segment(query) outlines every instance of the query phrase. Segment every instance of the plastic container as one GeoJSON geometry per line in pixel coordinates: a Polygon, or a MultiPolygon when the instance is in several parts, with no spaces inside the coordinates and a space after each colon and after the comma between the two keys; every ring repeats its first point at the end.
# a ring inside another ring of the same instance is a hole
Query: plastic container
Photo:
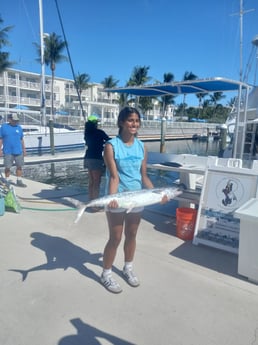
{"type": "Polygon", "coordinates": [[[183,208],[177,208],[176,211],[176,234],[178,238],[185,240],[192,240],[194,235],[195,226],[197,214],[197,210],[192,208],[187,208],[181,207],[183,208]]]}
{"type": "Polygon", "coordinates": [[[5,201],[4,197],[0,195],[0,216],[3,216],[5,212],[5,201]]]}
{"type": "Polygon", "coordinates": [[[252,198],[249,200],[238,209],[235,212],[235,216],[240,218],[239,248],[238,255],[238,273],[246,277],[250,280],[258,284],[258,253],[257,249],[258,243],[258,216],[257,212],[258,208],[258,198],[252,198]]]}

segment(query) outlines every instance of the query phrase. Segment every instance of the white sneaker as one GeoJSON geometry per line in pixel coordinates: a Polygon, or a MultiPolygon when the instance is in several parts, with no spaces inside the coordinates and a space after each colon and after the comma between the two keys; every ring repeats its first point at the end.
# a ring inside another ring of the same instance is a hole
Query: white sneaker
{"type": "Polygon", "coordinates": [[[101,282],[107,290],[113,293],[120,293],[122,292],[122,288],[121,287],[112,276],[113,275],[109,275],[105,276],[102,274],[100,279],[101,281],[101,282]]]}
{"type": "Polygon", "coordinates": [[[137,287],[141,284],[140,283],[138,279],[135,275],[132,270],[127,270],[123,269],[123,274],[128,284],[133,287],[137,287]]]}

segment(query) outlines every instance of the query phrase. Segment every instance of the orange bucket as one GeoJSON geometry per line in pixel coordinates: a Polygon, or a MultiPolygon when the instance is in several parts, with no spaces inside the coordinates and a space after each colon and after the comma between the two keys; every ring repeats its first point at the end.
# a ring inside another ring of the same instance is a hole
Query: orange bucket
{"type": "Polygon", "coordinates": [[[183,208],[177,208],[176,211],[176,234],[178,238],[185,240],[191,240],[193,239],[196,220],[197,214],[197,210],[192,208],[185,208],[181,207],[183,208]]]}

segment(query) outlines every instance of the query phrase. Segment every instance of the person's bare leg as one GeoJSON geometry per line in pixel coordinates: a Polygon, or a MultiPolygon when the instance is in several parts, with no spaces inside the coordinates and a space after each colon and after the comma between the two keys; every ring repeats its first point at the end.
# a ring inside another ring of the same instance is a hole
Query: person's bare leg
{"type": "Polygon", "coordinates": [[[133,287],[137,287],[141,284],[140,283],[136,275],[134,274],[133,269],[133,261],[136,248],[136,238],[137,232],[141,219],[141,212],[139,213],[130,213],[126,215],[125,224],[125,237],[124,248],[125,262],[123,270],[123,274],[128,284],[133,287]]]}
{"type": "Polygon", "coordinates": [[[116,255],[117,249],[121,241],[123,230],[124,213],[116,213],[106,212],[107,220],[108,220],[109,232],[109,239],[105,247],[103,257],[103,268],[106,269],[111,269],[116,255]]]}
{"type": "Polygon", "coordinates": [[[95,199],[99,197],[100,188],[102,172],[101,170],[92,170],[92,195],[93,199],[95,199]]]}
{"type": "Polygon", "coordinates": [[[22,168],[21,167],[17,167],[16,170],[16,174],[17,178],[21,178],[22,176],[22,168]]]}
{"type": "Polygon", "coordinates": [[[23,182],[21,176],[22,178],[22,167],[19,167],[19,165],[16,169],[17,185],[18,186],[22,187],[26,187],[26,186],[23,182]]]}
{"type": "Polygon", "coordinates": [[[101,281],[107,290],[114,293],[118,293],[122,292],[122,288],[120,286],[112,276],[112,266],[116,255],[117,249],[121,241],[123,230],[124,217],[124,213],[116,213],[106,212],[108,222],[109,230],[109,239],[106,245],[104,250],[103,261],[103,271],[101,277],[101,281]]]}
{"type": "Polygon", "coordinates": [[[137,232],[141,219],[141,213],[129,213],[126,215],[125,222],[125,237],[124,248],[125,262],[131,262],[133,261],[136,247],[136,238],[137,232]]]}
{"type": "Polygon", "coordinates": [[[10,169],[9,168],[5,168],[5,177],[7,180],[10,176],[10,169]]]}
{"type": "Polygon", "coordinates": [[[89,169],[88,172],[88,188],[89,200],[93,200],[94,199],[93,194],[93,175],[92,170],[89,169]]]}

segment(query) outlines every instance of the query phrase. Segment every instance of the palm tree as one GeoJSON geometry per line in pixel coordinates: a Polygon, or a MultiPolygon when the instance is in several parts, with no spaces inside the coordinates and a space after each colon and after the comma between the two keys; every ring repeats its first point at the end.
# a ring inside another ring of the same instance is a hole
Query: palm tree
{"type": "MultiPolygon", "coordinates": [[[[183,82],[184,81],[196,80],[198,77],[196,75],[191,72],[186,71],[184,74],[183,78],[183,82]]],[[[186,94],[184,94],[183,99],[183,103],[185,106],[186,102],[186,94]]],[[[183,115],[185,115],[185,107],[184,105],[183,115]]]]}
{"type": "Polygon", "coordinates": [[[140,97],[139,104],[139,108],[140,108],[142,113],[145,115],[146,115],[146,112],[152,109],[153,109],[153,107],[152,98],[150,97],[140,97]]]}
{"type": "Polygon", "coordinates": [[[13,63],[9,61],[9,53],[7,52],[1,52],[0,50],[0,74],[2,74],[2,73],[13,65],[13,63]]]}
{"type": "MultiPolygon", "coordinates": [[[[9,53],[1,50],[5,46],[11,45],[10,44],[10,42],[8,40],[8,32],[14,27],[12,26],[8,26],[1,29],[0,30],[0,74],[2,74],[5,70],[13,65],[13,62],[9,61],[9,53]]],[[[2,25],[4,21],[3,20],[1,16],[0,17],[0,25],[2,25]]]]}
{"type": "Polygon", "coordinates": [[[78,72],[79,73],[75,76],[75,80],[74,83],[75,87],[78,91],[80,96],[81,96],[83,90],[85,90],[89,88],[90,75],[89,77],[89,75],[85,73],[81,74],[78,72]]]}
{"type": "Polygon", "coordinates": [[[78,93],[79,97],[79,101],[81,105],[81,116],[85,117],[85,116],[82,105],[81,97],[82,91],[87,89],[91,86],[89,85],[90,77],[89,75],[85,73],[81,74],[78,72],[79,73],[75,76],[74,85],[78,93]]]}
{"type": "MultiPolygon", "coordinates": [[[[166,114],[167,108],[169,104],[173,104],[174,102],[174,96],[170,95],[166,95],[161,97],[162,115],[164,116],[166,114]]],[[[164,73],[163,78],[163,82],[166,83],[170,83],[174,81],[174,76],[173,74],[169,72],[170,73],[164,73]]]]}
{"type": "Polygon", "coordinates": [[[215,107],[217,106],[218,102],[219,101],[227,96],[223,95],[223,92],[215,92],[211,95],[210,96],[211,102],[213,103],[215,107]]]}
{"type": "Polygon", "coordinates": [[[200,117],[201,113],[201,111],[202,103],[206,95],[207,97],[208,93],[197,93],[196,96],[197,97],[199,102],[199,106],[198,117],[200,117]]]}
{"type": "MultiPolygon", "coordinates": [[[[120,80],[113,79],[115,78],[111,75],[107,76],[109,77],[104,78],[104,80],[100,83],[103,84],[104,89],[109,89],[117,86],[117,85],[119,81],[120,80]]],[[[110,98],[110,92],[107,92],[108,97],[108,101],[110,98]]]]}
{"type": "Polygon", "coordinates": [[[118,100],[119,106],[120,110],[121,109],[127,105],[128,103],[128,94],[124,93],[121,93],[119,96],[118,100]]]}
{"type": "Polygon", "coordinates": [[[146,83],[152,78],[148,76],[149,68],[151,67],[147,66],[135,66],[133,70],[130,78],[127,84],[129,86],[138,86],[146,84],[146,83]]]}
{"type": "Polygon", "coordinates": [[[233,109],[234,108],[236,104],[237,98],[235,95],[234,97],[230,99],[227,103],[228,106],[233,109]]]}
{"type": "MultiPolygon", "coordinates": [[[[52,34],[44,36],[44,61],[46,65],[50,67],[52,75],[51,86],[51,117],[53,116],[54,112],[54,80],[55,74],[56,64],[61,62],[63,61],[67,61],[67,57],[63,55],[62,56],[62,52],[66,46],[66,42],[62,40],[61,36],[60,36],[53,32],[52,34]]],[[[36,43],[35,43],[37,49],[39,57],[41,53],[40,46],[36,43]]]]}
{"type": "MultiPolygon", "coordinates": [[[[127,81],[127,86],[140,86],[145,84],[152,78],[148,76],[149,68],[151,67],[147,66],[135,66],[133,70],[130,78],[128,82],[127,81]]],[[[135,103],[137,107],[140,102],[141,97],[136,97],[135,103]]]]}

